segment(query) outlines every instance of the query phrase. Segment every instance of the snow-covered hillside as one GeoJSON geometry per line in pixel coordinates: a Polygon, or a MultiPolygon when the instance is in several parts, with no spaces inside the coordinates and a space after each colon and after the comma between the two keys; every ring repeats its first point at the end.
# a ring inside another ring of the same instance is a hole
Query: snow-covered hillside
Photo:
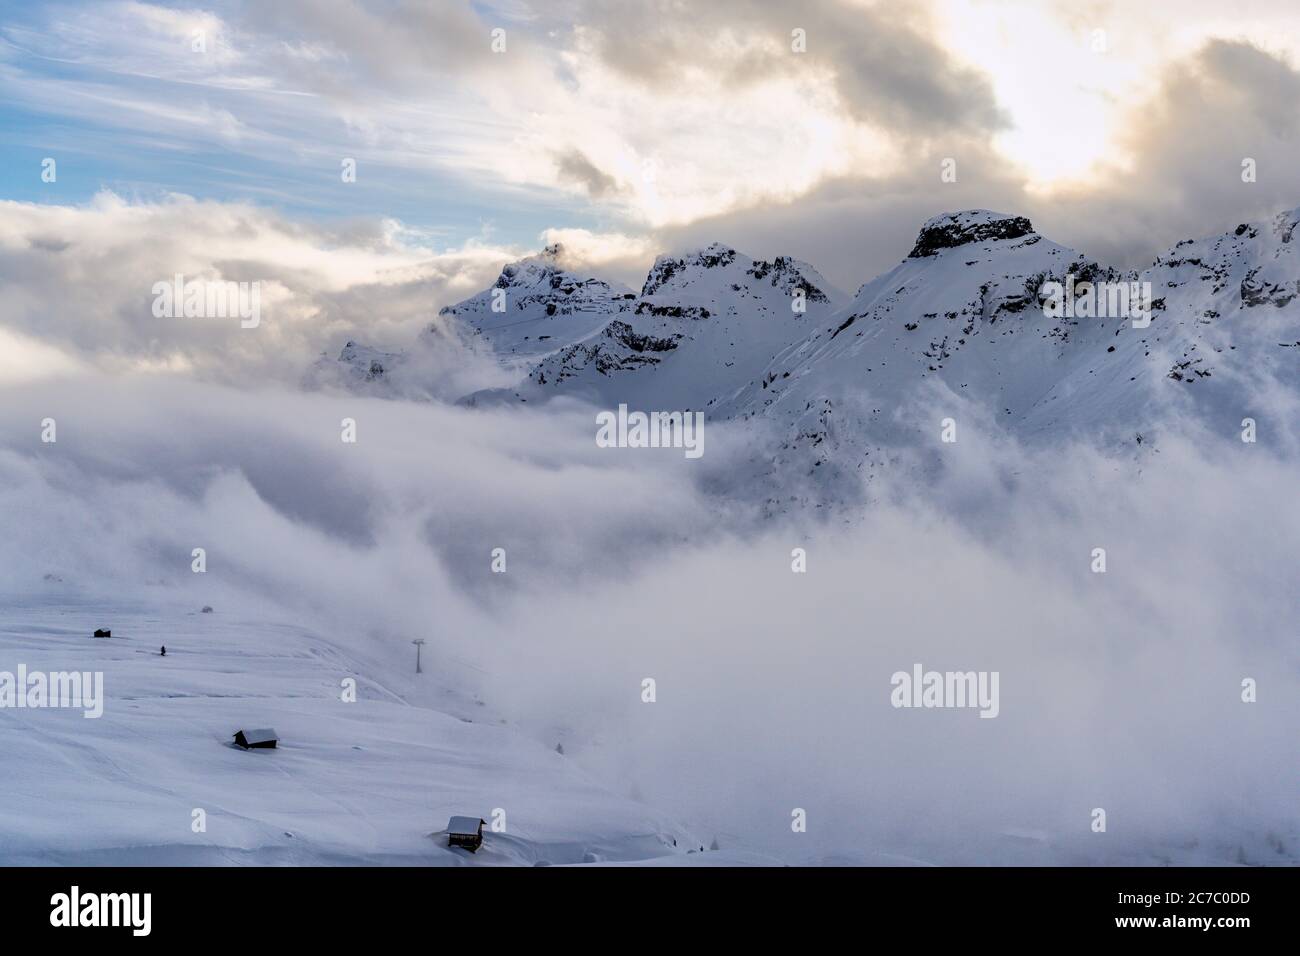
{"type": "Polygon", "coordinates": [[[527,865],[658,859],[666,863],[772,862],[756,854],[702,854],[679,824],[598,784],[570,760],[493,717],[491,705],[465,689],[463,667],[425,647],[423,675],[389,673],[344,636],[197,608],[92,601],[54,586],[45,600],[6,598],[0,625],[0,671],[102,671],[105,702],[100,718],[86,718],[80,709],[6,709],[2,720],[4,799],[0,801],[0,864],[58,863],[184,865],[310,864],[527,865]],[[505,832],[489,832],[479,853],[448,848],[444,830],[450,815],[475,814],[490,820],[497,807],[505,811],[505,832]],[[276,750],[240,750],[230,740],[236,729],[271,726],[282,738],[276,750]],[[343,680],[356,680],[357,700],[343,701],[343,680]],[[196,809],[206,815],[206,830],[195,832],[196,809]],[[111,628],[111,638],[90,637],[101,626],[111,628]]]}
{"type": "Polygon", "coordinates": [[[978,429],[1002,427],[1028,441],[1079,437],[1138,443],[1154,435],[1183,408],[1225,437],[1235,437],[1243,418],[1261,415],[1261,398],[1280,383],[1300,399],[1300,308],[1294,307],[1300,262],[1290,235],[1300,215],[1296,210],[1210,239],[1183,242],[1141,273],[1121,274],[1040,236],[1025,219],[980,210],[937,217],[924,224],[912,253],[893,269],[863,286],[850,304],[800,342],[777,355],[756,381],[716,410],[721,417],[764,418],[786,439],[779,453],[803,469],[826,466],[826,474],[867,474],[900,447],[934,448],[945,416],[978,429]],[[1044,285],[1072,279],[1076,291],[1088,284],[1151,284],[1150,325],[1131,315],[1050,315],[1044,285]]]}

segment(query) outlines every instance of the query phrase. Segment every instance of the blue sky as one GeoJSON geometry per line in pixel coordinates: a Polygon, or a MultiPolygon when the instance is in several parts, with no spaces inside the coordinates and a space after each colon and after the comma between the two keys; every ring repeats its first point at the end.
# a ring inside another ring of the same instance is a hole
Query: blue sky
{"type": "MultiPolygon", "coordinates": [[[[157,201],[174,192],[223,201],[250,201],[305,218],[394,217],[437,246],[455,246],[475,238],[527,246],[536,244],[544,228],[560,225],[594,227],[605,218],[559,192],[502,185],[465,175],[430,156],[387,160],[383,144],[319,105],[319,96],[295,91],[284,95],[223,85],[221,78],[170,74],[168,59],[192,59],[190,34],[182,23],[170,32],[173,49],[157,57],[157,36],[131,37],[129,19],[138,18],[142,4],[85,3],[20,4],[0,3],[0,78],[6,91],[0,102],[0,198],[42,203],[85,203],[105,189],[131,201],[157,201]],[[341,181],[342,158],[358,160],[356,181],[341,181]],[[41,181],[42,160],[56,159],[56,182],[41,181]],[[123,31],[88,38],[87,33],[103,27],[123,31]],[[128,23],[113,19],[126,10],[128,23]]],[[[227,15],[238,14],[243,5],[217,5],[227,15]]],[[[225,41],[208,32],[208,50],[225,41]]],[[[186,7],[151,4],[153,8],[187,12],[186,7]]]]}

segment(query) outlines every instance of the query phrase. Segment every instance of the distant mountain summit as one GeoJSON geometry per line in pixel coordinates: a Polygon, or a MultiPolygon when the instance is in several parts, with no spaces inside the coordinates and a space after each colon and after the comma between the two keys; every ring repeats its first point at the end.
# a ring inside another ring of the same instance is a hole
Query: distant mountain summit
{"type": "Polygon", "coordinates": [[[568,256],[562,244],[552,244],[538,254],[505,265],[492,287],[441,311],[439,315],[455,317],[502,356],[528,358],[549,352],[597,332],[612,316],[629,309],[631,300],[637,298],[631,289],[565,269],[568,256]]]}
{"type": "Polygon", "coordinates": [[[1027,218],[1002,214],[980,209],[941,214],[923,224],[909,258],[932,256],[943,250],[981,241],[1014,239],[1033,234],[1033,227],[1027,218]]]}
{"type": "Polygon", "coordinates": [[[775,352],[805,337],[812,326],[830,313],[843,298],[813,267],[787,256],[770,261],[756,260],[727,245],[715,243],[677,255],[657,257],[638,295],[624,298],[600,328],[539,360],[517,389],[474,397],[475,402],[506,399],[538,401],[557,394],[573,394],[601,403],[680,409],[701,409],[744,385],[775,352]]]}

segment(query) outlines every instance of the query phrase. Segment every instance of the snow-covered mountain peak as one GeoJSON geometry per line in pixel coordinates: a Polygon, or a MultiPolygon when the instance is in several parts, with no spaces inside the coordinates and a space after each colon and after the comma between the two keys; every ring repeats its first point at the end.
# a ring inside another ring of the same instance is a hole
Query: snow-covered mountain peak
{"type": "MultiPolygon", "coordinates": [[[[494,286],[495,288],[526,287],[531,286],[540,281],[547,281],[556,276],[565,277],[571,275],[566,268],[568,261],[567,251],[561,243],[554,243],[543,248],[540,252],[506,264],[503,268],[494,286]]],[[[572,276],[576,281],[584,277],[572,276]]]]}
{"type": "Polygon", "coordinates": [[[308,388],[335,387],[375,395],[394,396],[392,374],[407,364],[408,357],[405,352],[386,351],[348,340],[335,359],[324,353],[307,371],[303,382],[308,388]]]}
{"type": "Polygon", "coordinates": [[[712,296],[723,296],[728,292],[742,294],[748,289],[766,285],[778,290],[786,297],[791,297],[796,289],[802,289],[807,302],[827,303],[836,296],[832,286],[809,264],[789,256],[777,256],[773,261],[755,260],[722,243],[714,242],[707,246],[677,255],[662,255],[657,257],[644,282],[641,293],[642,298],[695,294],[705,291],[712,296]]]}
{"type": "Polygon", "coordinates": [[[702,271],[723,269],[736,263],[737,253],[735,249],[717,242],[704,247],[686,252],[680,255],[661,255],[657,257],[647,276],[641,292],[642,296],[655,295],[671,285],[679,287],[690,282],[702,271]]]}
{"type": "Polygon", "coordinates": [[[493,286],[455,305],[442,308],[440,315],[458,317],[502,356],[536,357],[572,343],[602,328],[611,317],[630,308],[634,293],[629,289],[568,268],[568,253],[560,243],[546,246],[541,252],[505,265],[493,286]]]}
{"type": "Polygon", "coordinates": [[[725,244],[716,242],[681,254],[658,256],[646,279],[641,294],[619,302],[622,309],[589,335],[547,355],[532,368],[526,383],[508,393],[512,399],[538,400],[564,391],[607,404],[622,402],[660,408],[698,408],[743,386],[773,355],[804,339],[812,326],[819,324],[844,298],[812,266],[786,255],[759,261],[725,244]]]}
{"type": "MultiPolygon", "coordinates": [[[[1300,243],[1294,240],[1300,210],[1288,211],[1202,238],[1182,240],[1141,273],[1111,268],[1037,233],[1028,218],[981,209],[943,213],[924,223],[911,254],[846,299],[811,266],[787,255],[759,261],[722,242],[655,259],[639,295],[559,268],[564,251],[555,247],[503,269],[504,283],[447,310],[491,343],[517,384],[473,393],[466,401],[538,402],[560,394],[586,398],[604,407],[706,410],[714,419],[761,420],[785,439],[775,459],[765,447],[756,452],[755,469],[815,476],[832,498],[848,496],[898,448],[929,448],[935,431],[925,403],[939,395],[1027,438],[1046,439],[1083,432],[1125,442],[1136,434],[1150,436],[1171,402],[1224,429],[1243,418],[1275,380],[1299,389],[1300,243]],[[1049,284],[1069,291],[1066,310],[1050,308],[1049,284]],[[493,308],[493,295],[504,289],[508,309],[493,308]]],[[[381,387],[401,358],[349,345],[342,357],[351,387],[381,387]]]]}
{"type": "Polygon", "coordinates": [[[918,258],[932,256],[943,250],[977,242],[1015,239],[1036,234],[1029,218],[999,213],[984,209],[972,209],[941,214],[931,218],[922,225],[916,242],[908,258],[918,258]]]}

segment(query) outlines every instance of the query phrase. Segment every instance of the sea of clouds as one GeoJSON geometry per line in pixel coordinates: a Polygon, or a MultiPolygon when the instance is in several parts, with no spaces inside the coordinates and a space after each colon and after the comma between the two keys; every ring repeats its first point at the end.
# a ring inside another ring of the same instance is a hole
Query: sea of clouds
{"type": "MultiPolygon", "coordinates": [[[[891,488],[849,521],[797,513],[759,521],[754,510],[707,490],[680,453],[596,448],[591,408],[494,411],[203,384],[170,377],[75,377],[5,388],[0,420],[0,505],[7,517],[0,567],[10,593],[41,594],[47,573],[106,602],[213,603],[247,614],[302,621],[348,639],[397,670],[407,668],[411,636],[429,636],[433,654],[473,663],[490,704],[629,791],[731,841],[799,858],[889,850],[925,859],[954,859],[1011,830],[1045,834],[1089,861],[1168,841],[1200,840],[1222,855],[1257,854],[1271,833],[1294,855],[1297,688],[1293,626],[1300,552],[1300,514],[1292,506],[1295,464],[1254,445],[1232,450],[1173,435],[1140,464],[1077,445],[1030,452],[1001,443],[996,461],[955,458],[923,487],[891,488]],[[890,676],[919,662],[929,669],[1000,672],[1000,716],[984,721],[972,710],[899,710],[889,706],[890,676]],[[791,809],[806,808],[811,822],[803,842],[788,829],[791,809]],[[1087,831],[1092,808],[1106,808],[1110,829],[1103,839],[1087,831]],[[1249,676],[1259,683],[1259,702],[1243,704],[1239,684],[1249,676]],[[40,443],[38,421],[56,419],[58,443],[40,443]],[[203,580],[189,571],[192,547],[208,553],[203,580]],[[340,442],[341,418],[358,421],[357,444],[340,442]],[[1091,572],[1092,548],[1107,548],[1107,573],[1091,572]],[[505,548],[507,573],[491,573],[491,550],[505,548]],[[806,549],[807,573],[791,572],[794,547],[806,549]],[[656,680],[656,703],[641,702],[641,681],[656,680]]],[[[711,434],[710,466],[739,450],[711,434]]]]}

